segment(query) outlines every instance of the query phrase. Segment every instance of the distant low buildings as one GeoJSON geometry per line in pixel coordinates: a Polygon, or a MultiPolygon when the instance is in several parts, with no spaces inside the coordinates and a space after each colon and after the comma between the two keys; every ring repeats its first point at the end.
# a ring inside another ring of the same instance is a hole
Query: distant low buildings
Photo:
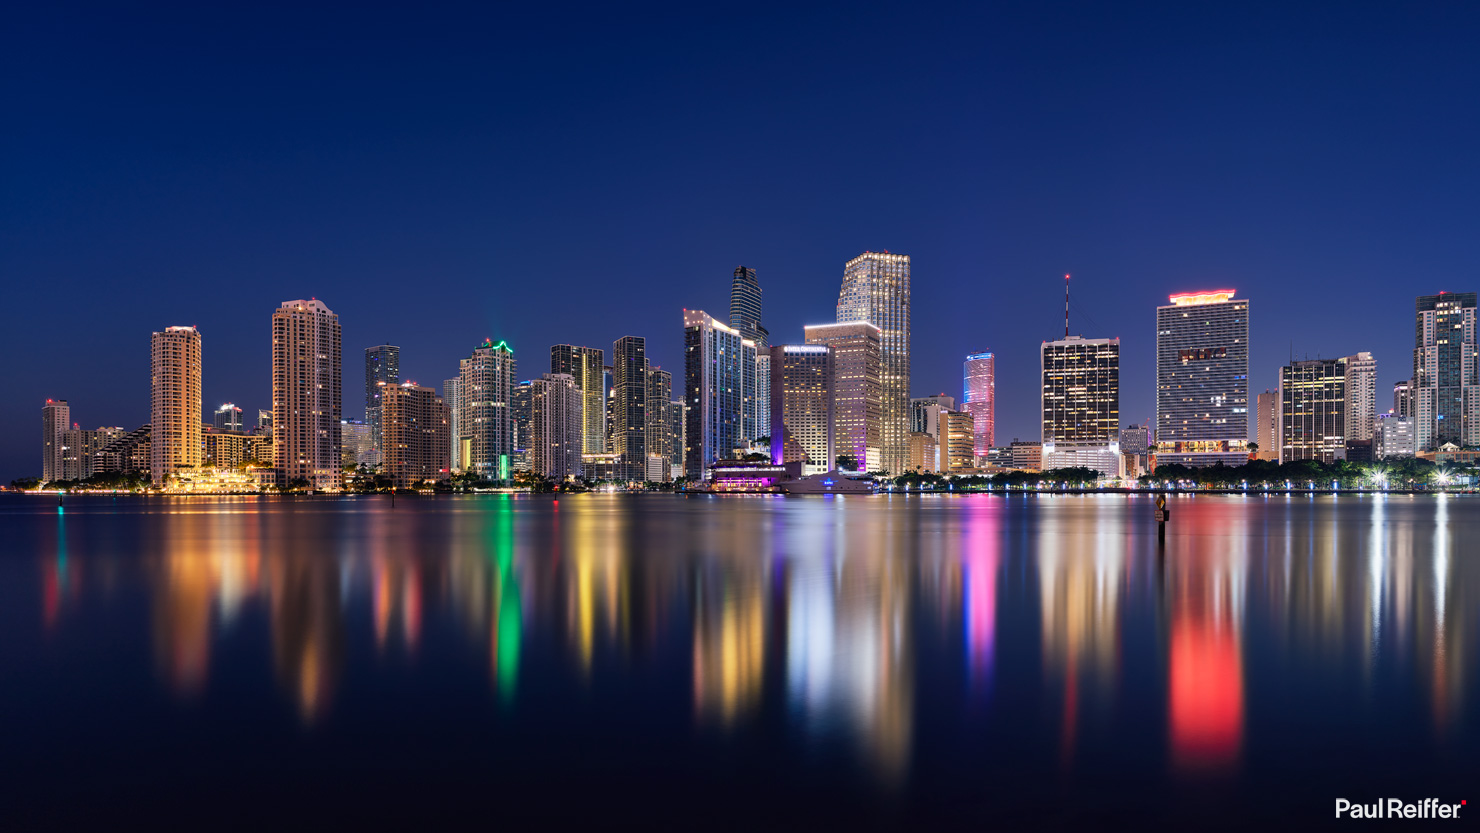
{"type": "Polygon", "coordinates": [[[1378,460],[1415,457],[1417,452],[1416,438],[1414,420],[1409,417],[1399,417],[1395,415],[1384,415],[1377,419],[1374,437],[1373,459],[1378,460]]]}

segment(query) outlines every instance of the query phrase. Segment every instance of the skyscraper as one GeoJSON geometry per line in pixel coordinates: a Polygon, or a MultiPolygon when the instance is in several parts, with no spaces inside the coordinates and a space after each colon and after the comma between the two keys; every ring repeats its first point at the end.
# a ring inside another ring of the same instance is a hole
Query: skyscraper
{"type": "Polygon", "coordinates": [[[687,412],[687,408],[683,399],[675,399],[670,402],[669,421],[669,446],[671,454],[671,476],[675,479],[685,476],[686,467],[685,463],[687,412]]]}
{"type": "Polygon", "coordinates": [[[968,412],[942,411],[939,416],[940,422],[940,443],[938,453],[945,472],[958,473],[975,467],[975,450],[976,436],[973,415],[968,412]]]}
{"type": "Polygon", "coordinates": [[[215,410],[213,417],[213,429],[218,432],[228,432],[239,433],[243,431],[243,409],[231,403],[225,403],[215,410]]]}
{"type": "Polygon", "coordinates": [[[391,478],[397,488],[414,487],[420,482],[432,482],[450,477],[450,415],[448,407],[432,388],[419,386],[409,381],[394,385],[382,383],[381,394],[378,398],[382,422],[382,464],[384,473],[391,478]]]}
{"type": "Polygon", "coordinates": [[[881,336],[881,433],[883,469],[896,474],[905,470],[908,462],[908,421],[911,331],[911,277],[909,256],[889,253],[866,252],[847,262],[837,307],[838,322],[867,321],[880,328],[881,336]]]}
{"type": "Polygon", "coordinates": [[[464,470],[492,480],[509,480],[515,445],[515,433],[512,403],[516,376],[516,363],[511,349],[504,340],[494,344],[490,338],[475,348],[469,357],[460,361],[459,389],[461,400],[459,427],[462,433],[460,455],[464,470]]]}
{"type": "Polygon", "coordinates": [[[985,458],[994,444],[995,412],[995,356],[990,352],[967,355],[964,365],[964,387],[963,410],[973,415],[973,429],[975,433],[974,448],[975,456],[985,458]]]}
{"type": "Polygon", "coordinates": [[[737,266],[733,274],[730,299],[729,326],[740,333],[742,337],[754,341],[758,350],[765,350],[769,347],[768,332],[762,325],[762,291],[756,276],[756,270],[742,266],[737,266]]]}
{"type": "Polygon", "coordinates": [[[386,344],[365,348],[365,421],[370,426],[371,442],[377,458],[382,449],[379,408],[381,400],[381,384],[392,386],[400,384],[399,363],[399,346],[386,344]]]}
{"type": "Polygon", "coordinates": [[[742,342],[749,342],[739,332],[702,311],[684,309],[686,437],[685,470],[689,481],[707,480],[711,466],[716,460],[729,458],[740,444],[743,400],[742,342]]]}
{"type": "Polygon", "coordinates": [[[647,377],[645,432],[645,444],[648,456],[659,460],[658,466],[665,480],[669,477],[674,455],[670,440],[671,421],[672,373],[657,367],[650,367],[647,377]]]}
{"type": "Polygon", "coordinates": [[[1280,427],[1279,393],[1267,391],[1256,396],[1255,420],[1256,424],[1255,437],[1258,445],[1257,459],[1277,461],[1280,455],[1281,438],[1280,427]]]}
{"type": "Polygon", "coordinates": [[[1091,468],[1111,477],[1119,473],[1119,394],[1120,344],[1118,338],[1086,339],[1076,335],[1042,344],[1042,465],[1045,470],[1073,467],[1091,468]]]}
{"type": "Polygon", "coordinates": [[[602,349],[570,345],[554,345],[551,349],[551,373],[570,375],[582,394],[583,433],[582,453],[603,453],[606,447],[604,360],[604,353],[602,349]]]}
{"type": "Polygon", "coordinates": [[[1158,464],[1205,466],[1220,462],[1233,467],[1247,462],[1248,422],[1248,364],[1249,300],[1234,298],[1234,289],[1171,295],[1169,305],[1157,307],[1157,411],[1156,436],[1158,464]]]}
{"type": "Polygon", "coordinates": [[[771,426],[771,457],[774,464],[801,463],[801,475],[826,472],[835,469],[834,436],[835,427],[834,368],[832,349],[825,345],[777,345],[769,348],[771,359],[771,426]]]}
{"type": "Polygon", "coordinates": [[[646,401],[648,364],[645,353],[645,338],[628,336],[618,339],[613,346],[613,414],[615,418],[613,429],[613,450],[627,468],[627,479],[642,480],[646,478],[647,455],[646,438],[646,401]]]}
{"type": "Polygon", "coordinates": [[[530,442],[528,447],[532,472],[557,482],[582,476],[582,451],[585,426],[583,418],[584,393],[571,375],[550,373],[530,382],[531,392],[530,442]]]}
{"type": "Polygon", "coordinates": [[[450,469],[454,472],[460,472],[463,467],[460,453],[461,449],[460,411],[461,407],[460,378],[444,379],[442,397],[449,411],[449,461],[450,469]]]}
{"type": "Polygon", "coordinates": [[[67,401],[47,399],[43,407],[43,432],[42,443],[43,449],[42,482],[46,483],[62,479],[63,467],[63,433],[70,429],[70,409],[67,401]]]}
{"type": "Polygon", "coordinates": [[[1480,445],[1480,354],[1477,350],[1476,315],[1477,293],[1469,292],[1419,296],[1416,301],[1416,315],[1413,390],[1416,445],[1420,451],[1434,450],[1447,443],[1463,446],[1480,445]]]}
{"type": "Polygon", "coordinates": [[[341,452],[341,464],[346,467],[379,462],[374,452],[369,425],[362,421],[341,419],[340,424],[341,452]]]}
{"type": "Polygon", "coordinates": [[[1279,461],[1283,463],[1301,460],[1315,460],[1326,463],[1347,459],[1347,369],[1345,358],[1295,361],[1282,368],[1280,382],[1280,402],[1281,420],[1279,461]]]}
{"type": "Polygon", "coordinates": [[[175,326],[152,334],[151,351],[151,478],[156,487],[166,484],[170,476],[181,469],[194,469],[201,465],[201,336],[194,326],[175,326]]]}
{"type": "Polygon", "coordinates": [[[535,389],[533,380],[517,382],[514,387],[511,402],[514,432],[514,457],[513,470],[518,471],[532,471],[530,452],[533,446],[533,417],[535,389]]]}
{"type": "Polygon", "coordinates": [[[315,490],[338,490],[341,485],[341,326],[337,316],[320,300],[284,301],[273,314],[273,430],[276,476],[285,487],[302,480],[315,490]]]}
{"type": "Polygon", "coordinates": [[[835,430],[834,445],[838,456],[849,456],[854,459],[856,470],[879,471],[882,465],[881,366],[881,335],[878,327],[865,321],[809,326],[804,327],[806,344],[829,346],[833,353],[835,430]]]}
{"type": "Polygon", "coordinates": [[[1346,389],[1346,436],[1347,460],[1364,461],[1372,460],[1372,452],[1376,397],[1376,362],[1370,352],[1363,352],[1345,357],[1346,389]]]}
{"type": "Polygon", "coordinates": [[[1412,418],[1414,414],[1412,391],[1412,381],[1404,379],[1393,384],[1393,402],[1392,415],[1399,418],[1412,418]]]}

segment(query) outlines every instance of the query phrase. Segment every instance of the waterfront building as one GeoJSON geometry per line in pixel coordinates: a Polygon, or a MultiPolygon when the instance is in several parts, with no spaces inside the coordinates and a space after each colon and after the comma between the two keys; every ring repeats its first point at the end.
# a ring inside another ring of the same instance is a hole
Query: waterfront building
{"type": "Polygon", "coordinates": [[[963,369],[963,410],[972,415],[975,433],[975,456],[985,458],[994,444],[995,410],[995,357],[991,351],[967,355],[963,369]]]}
{"type": "MultiPolygon", "coordinates": [[[[881,334],[878,327],[865,321],[809,326],[804,327],[806,344],[827,345],[832,350],[834,370],[835,447],[838,454],[854,457],[856,471],[878,471],[882,466],[881,365],[881,334]]],[[[915,448],[911,444],[911,460],[915,448]]]]}
{"type": "Polygon", "coordinates": [[[551,373],[571,376],[582,395],[583,432],[582,437],[582,453],[601,453],[607,449],[606,399],[607,383],[605,376],[605,357],[603,349],[564,344],[551,346],[551,373]]]}
{"type": "Polygon", "coordinates": [[[645,353],[645,338],[626,335],[613,343],[612,383],[614,423],[612,437],[612,451],[620,455],[627,467],[627,480],[645,480],[648,451],[646,443],[647,436],[646,411],[647,379],[649,368],[645,353]]]}
{"type": "Polygon", "coordinates": [[[203,466],[223,470],[239,469],[250,463],[270,466],[272,458],[270,440],[259,435],[236,432],[212,432],[203,433],[203,447],[202,452],[203,466]]]}
{"type": "Polygon", "coordinates": [[[374,447],[370,425],[366,421],[340,419],[341,448],[341,464],[349,468],[361,465],[373,465],[380,462],[380,456],[374,447]]]}
{"type": "Polygon", "coordinates": [[[1374,443],[1373,456],[1375,460],[1381,460],[1416,456],[1417,450],[1415,432],[1415,422],[1413,418],[1393,415],[1384,415],[1377,419],[1374,432],[1374,443]]]}
{"type": "Polygon", "coordinates": [[[149,475],[151,459],[151,425],[145,424],[138,428],[116,437],[105,445],[95,456],[93,466],[93,474],[136,474],[149,475]]]}
{"type": "Polygon", "coordinates": [[[459,455],[464,471],[476,474],[484,479],[504,481],[509,479],[515,450],[515,424],[512,404],[516,374],[516,363],[511,347],[504,341],[495,343],[488,339],[474,349],[469,357],[460,361],[459,389],[460,403],[459,427],[461,432],[459,455]]]}
{"type": "Polygon", "coordinates": [[[1248,422],[1248,371],[1249,299],[1236,299],[1232,289],[1170,295],[1170,305],[1157,307],[1157,413],[1155,431],[1158,464],[1176,464],[1199,467],[1221,462],[1232,467],[1247,462],[1248,422]]]}
{"type": "Polygon", "coordinates": [[[1370,352],[1361,352],[1345,358],[1346,422],[1346,459],[1355,461],[1370,462],[1372,458],[1376,397],[1376,362],[1370,352]]]}
{"type": "Polygon", "coordinates": [[[461,458],[461,430],[460,423],[461,401],[460,378],[452,378],[443,381],[442,397],[449,410],[449,462],[452,472],[461,472],[463,468],[463,462],[461,458]]]}
{"type": "Polygon", "coordinates": [[[41,479],[43,483],[63,479],[63,433],[70,429],[70,408],[67,400],[59,400],[47,399],[43,406],[43,435],[42,440],[43,452],[42,475],[41,479]]]}
{"type": "Polygon", "coordinates": [[[961,473],[975,468],[975,448],[976,438],[973,414],[966,412],[944,411],[940,414],[941,450],[945,473],[961,473]]]}
{"type": "MultiPolygon", "coordinates": [[[[511,406],[513,416],[514,438],[513,443],[516,455],[527,452],[532,448],[534,380],[526,380],[516,384],[513,390],[511,406]]],[[[515,471],[531,470],[515,465],[515,471]]]]}
{"type": "Polygon", "coordinates": [[[377,462],[382,448],[380,415],[381,385],[393,386],[400,384],[399,361],[399,346],[383,344],[365,349],[365,421],[370,427],[371,439],[377,462]]]}
{"type": "Polygon", "coordinates": [[[1011,446],[996,446],[989,450],[987,458],[987,465],[992,468],[1010,469],[1013,468],[1013,455],[1011,446]]]}
{"type": "Polygon", "coordinates": [[[170,476],[182,469],[194,469],[201,465],[201,336],[194,326],[173,326],[151,335],[151,474],[154,485],[163,486],[170,476]]]}
{"type": "Polygon", "coordinates": [[[114,440],[126,432],[121,427],[101,427],[97,429],[68,429],[62,433],[62,464],[61,479],[73,482],[91,477],[96,472],[96,458],[99,452],[114,440]]]}
{"type": "Polygon", "coordinates": [[[1476,320],[1477,293],[1440,293],[1436,295],[1419,296],[1416,301],[1416,338],[1414,354],[1412,389],[1416,441],[1420,451],[1433,451],[1448,442],[1462,447],[1480,445],[1480,351],[1477,347],[1476,320]]]}
{"type": "Polygon", "coordinates": [[[1107,476],[1116,476],[1120,468],[1119,432],[1120,428],[1119,395],[1120,343],[1118,338],[1085,339],[1076,335],[1042,344],[1041,356],[1042,382],[1042,464],[1045,470],[1074,467],[1092,468],[1107,476]]]}
{"type": "Polygon", "coordinates": [[[1014,438],[1010,445],[1011,450],[1012,468],[1019,470],[1032,471],[1039,471],[1043,470],[1042,459],[1042,443],[1034,441],[1022,441],[1014,438]]]}
{"type": "Polygon", "coordinates": [[[754,351],[754,342],[742,338],[739,332],[702,311],[684,309],[685,374],[684,397],[686,408],[685,447],[685,476],[691,481],[707,481],[710,469],[716,460],[729,459],[742,443],[743,397],[743,344],[749,343],[754,351]]]}
{"type": "Polygon", "coordinates": [[[232,432],[239,433],[243,431],[243,409],[231,403],[225,403],[215,410],[213,417],[212,427],[215,432],[232,432]]]}
{"type": "Polygon", "coordinates": [[[687,407],[683,399],[674,399],[670,401],[669,416],[669,446],[671,455],[670,468],[674,479],[685,477],[686,463],[685,453],[687,445],[686,439],[687,407]]]}
{"type": "Polygon", "coordinates": [[[626,481],[626,469],[619,455],[612,453],[582,454],[582,463],[583,477],[588,480],[597,481],[626,481]]]}
{"type": "Polygon", "coordinates": [[[1394,416],[1402,418],[1412,418],[1414,415],[1412,389],[1412,380],[1401,380],[1393,384],[1393,407],[1390,413],[1394,416]]]}
{"type": "Polygon", "coordinates": [[[909,256],[884,252],[867,252],[847,261],[837,307],[837,322],[868,321],[880,329],[881,361],[880,406],[881,421],[881,468],[892,473],[904,471],[908,460],[909,404],[911,341],[911,273],[909,256]]]}
{"type": "Polygon", "coordinates": [[[528,446],[530,469],[533,473],[557,482],[583,477],[582,450],[586,425],[583,416],[585,394],[572,375],[551,373],[530,382],[531,394],[530,440],[528,446]]]}
{"type": "Polygon", "coordinates": [[[645,420],[645,446],[649,457],[645,479],[653,481],[654,457],[660,461],[661,474],[655,480],[666,481],[674,455],[670,440],[671,425],[672,373],[652,365],[647,374],[645,401],[646,405],[645,420]]]}
{"type": "Polygon", "coordinates": [[[1255,434],[1258,447],[1257,459],[1275,461],[1279,460],[1281,443],[1279,400],[1279,393],[1267,391],[1256,396],[1255,420],[1256,430],[1255,434]]]}
{"type": "Polygon", "coordinates": [[[754,391],[752,397],[754,404],[754,415],[751,430],[755,435],[751,442],[761,442],[764,438],[768,444],[771,433],[771,415],[770,382],[771,369],[769,348],[757,347],[755,358],[754,391]]]}
{"type": "Polygon", "coordinates": [[[938,471],[938,457],[937,442],[935,436],[922,432],[911,432],[909,436],[910,444],[910,455],[908,471],[923,473],[933,473],[938,471]]]}
{"type": "Polygon", "coordinates": [[[1315,460],[1325,463],[1348,459],[1348,358],[1294,361],[1282,368],[1280,390],[1280,463],[1301,460],[1315,460]]]}
{"type": "Polygon", "coordinates": [[[770,348],[772,407],[771,461],[775,464],[800,464],[800,475],[806,475],[830,471],[836,468],[834,441],[835,419],[833,382],[835,369],[832,349],[825,345],[775,345],[770,348]]]}
{"type": "Polygon", "coordinates": [[[380,383],[381,389],[378,399],[381,414],[382,442],[381,448],[382,472],[391,479],[395,488],[407,488],[448,478],[450,474],[450,413],[447,405],[434,389],[408,381],[398,384],[380,383]]]}
{"type": "Polygon", "coordinates": [[[313,490],[326,491],[338,490],[342,485],[340,429],[341,411],[341,326],[337,316],[320,300],[285,300],[272,315],[273,337],[273,430],[276,478],[281,485],[291,486],[297,481],[306,481],[313,490]]]}
{"type": "Polygon", "coordinates": [[[603,370],[603,398],[604,418],[603,453],[612,453],[614,447],[613,430],[615,423],[613,389],[613,373],[611,365],[604,365],[603,370]]]}

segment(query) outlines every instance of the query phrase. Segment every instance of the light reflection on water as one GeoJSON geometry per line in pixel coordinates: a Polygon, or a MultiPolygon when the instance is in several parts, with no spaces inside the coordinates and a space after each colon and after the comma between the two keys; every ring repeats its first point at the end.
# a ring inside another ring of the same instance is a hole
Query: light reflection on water
{"type": "MultiPolygon", "coordinates": [[[[5,617],[6,664],[14,669],[66,666],[49,634],[68,632],[77,640],[148,638],[160,683],[182,707],[245,673],[235,666],[222,683],[219,650],[241,632],[262,628],[271,678],[307,736],[335,719],[337,702],[377,695],[377,680],[397,679],[405,720],[437,707],[439,687],[484,686],[503,717],[467,714],[464,720],[542,719],[551,692],[620,697],[622,679],[648,678],[670,695],[686,680],[691,731],[670,724],[658,702],[623,742],[653,745],[678,758],[713,755],[709,746],[777,732],[804,748],[838,749],[859,768],[861,789],[900,795],[918,772],[1007,765],[1094,779],[1108,756],[1131,754],[1148,778],[1258,783],[1281,748],[1324,744],[1383,723],[1390,743],[1411,754],[1462,741],[1477,618],[1468,605],[1480,573],[1458,541],[1476,539],[1480,502],[1464,497],[1200,497],[1174,500],[1171,533],[1159,548],[1147,499],[1117,496],[774,499],[576,496],[559,500],[501,495],[466,499],[316,501],[72,500],[63,513],[15,499],[0,505],[7,548],[0,587],[7,608],[36,611],[28,622],[5,617]],[[148,621],[138,621],[122,601],[141,601],[148,621]]],[[[238,648],[229,660],[257,674],[238,648]]],[[[38,673],[34,685],[60,684],[38,673]]]]}

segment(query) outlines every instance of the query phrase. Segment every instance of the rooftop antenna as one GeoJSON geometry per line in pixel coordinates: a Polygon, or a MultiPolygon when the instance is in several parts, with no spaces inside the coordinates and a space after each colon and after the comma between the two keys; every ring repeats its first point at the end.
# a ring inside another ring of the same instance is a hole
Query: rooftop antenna
{"type": "Polygon", "coordinates": [[[1066,273],[1064,277],[1065,281],[1065,327],[1064,336],[1066,340],[1069,336],[1069,287],[1070,275],[1066,273]]]}

